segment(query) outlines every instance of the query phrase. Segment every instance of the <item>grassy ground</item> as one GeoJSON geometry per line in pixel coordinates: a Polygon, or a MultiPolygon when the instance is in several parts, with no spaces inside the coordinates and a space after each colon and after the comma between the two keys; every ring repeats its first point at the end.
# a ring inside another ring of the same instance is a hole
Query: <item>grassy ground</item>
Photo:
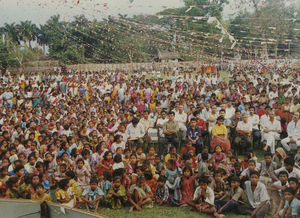
{"type": "MultiPolygon", "coordinates": [[[[144,209],[140,212],[134,212],[130,214],[128,211],[130,209],[128,208],[117,210],[113,210],[105,208],[100,208],[98,211],[100,214],[111,218],[120,218],[118,217],[127,218],[134,218],[138,217],[149,218],[164,218],[168,217],[177,218],[188,218],[209,217],[213,217],[211,216],[192,211],[190,211],[190,207],[176,207],[158,206],[153,207],[155,208],[149,209],[144,209]]],[[[231,214],[229,214],[225,217],[231,218],[250,217],[250,216],[237,215],[231,214]]]]}

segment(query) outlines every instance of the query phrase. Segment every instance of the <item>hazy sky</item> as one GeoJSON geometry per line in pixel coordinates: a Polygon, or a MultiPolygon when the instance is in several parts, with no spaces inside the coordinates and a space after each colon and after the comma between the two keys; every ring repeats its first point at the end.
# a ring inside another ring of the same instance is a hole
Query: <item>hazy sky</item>
{"type": "Polygon", "coordinates": [[[109,15],[115,16],[119,14],[126,14],[130,15],[137,14],[154,14],[166,8],[174,8],[183,6],[184,4],[182,0],[134,0],[131,4],[129,0],[0,0],[0,26],[4,23],[18,22],[22,20],[31,20],[35,23],[39,24],[44,23],[51,16],[55,14],[61,14],[62,19],[69,20],[75,15],[85,14],[88,18],[93,19],[93,18],[100,19],[109,15]]]}
{"type": "MultiPolygon", "coordinates": [[[[63,20],[70,20],[76,15],[84,14],[91,19],[100,19],[109,15],[116,16],[119,14],[126,14],[130,15],[137,14],[154,14],[166,8],[176,8],[184,6],[183,0],[0,0],[0,26],[7,22],[8,23],[16,22],[17,23],[23,20],[30,20],[34,23],[39,24],[45,23],[52,15],[59,14],[63,20]]],[[[236,13],[239,9],[250,7],[240,3],[246,0],[229,0],[231,3],[224,8],[224,14],[226,18],[231,14],[236,13]]],[[[300,5],[300,0],[283,0],[286,2],[293,2],[300,5]]]]}

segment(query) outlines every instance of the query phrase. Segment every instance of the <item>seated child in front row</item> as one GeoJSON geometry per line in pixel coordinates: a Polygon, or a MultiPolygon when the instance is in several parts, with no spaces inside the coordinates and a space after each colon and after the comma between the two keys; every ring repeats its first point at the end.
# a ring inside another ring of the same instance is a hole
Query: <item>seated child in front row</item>
{"type": "Polygon", "coordinates": [[[279,215],[284,218],[298,218],[300,215],[300,199],[299,201],[296,197],[295,199],[295,190],[294,192],[293,188],[289,187],[284,190],[284,196],[285,200],[284,209],[281,211],[280,211],[279,215]]]}
{"type": "Polygon", "coordinates": [[[100,183],[100,187],[102,190],[104,194],[104,196],[105,198],[111,186],[111,176],[110,172],[106,171],[104,171],[103,174],[103,179],[100,183]]]}
{"type": "Polygon", "coordinates": [[[183,175],[181,179],[182,187],[183,200],[181,202],[182,205],[186,205],[186,201],[191,199],[192,201],[195,188],[195,181],[193,176],[193,172],[191,168],[187,166],[183,169],[183,175]]]}
{"type": "Polygon", "coordinates": [[[38,183],[35,187],[35,195],[34,193],[31,197],[32,200],[45,201],[51,202],[49,201],[51,201],[51,197],[47,194],[45,189],[43,185],[40,183],[38,183]]]}
{"type": "Polygon", "coordinates": [[[288,179],[289,185],[292,189],[293,187],[293,189],[295,192],[296,193],[295,196],[299,201],[300,199],[300,192],[299,183],[298,179],[294,177],[291,177],[288,179]]]}
{"type": "Polygon", "coordinates": [[[243,199],[244,193],[243,189],[240,186],[240,178],[235,176],[231,178],[231,188],[228,194],[226,194],[226,198],[228,195],[229,199],[228,201],[222,200],[217,200],[216,199],[215,204],[217,208],[217,212],[214,215],[218,218],[224,217],[223,213],[231,212],[232,210],[237,209],[243,199]]]}
{"type": "Polygon", "coordinates": [[[66,175],[66,179],[68,179],[69,183],[69,187],[71,187],[74,192],[74,196],[75,196],[77,201],[79,201],[82,195],[82,189],[77,182],[76,180],[75,182],[75,173],[73,171],[69,170],[70,171],[67,171],[65,175],[66,175]]]}
{"type": "Polygon", "coordinates": [[[279,213],[279,211],[283,208],[284,204],[284,197],[283,190],[285,190],[288,186],[288,174],[286,171],[282,171],[280,172],[279,173],[279,181],[274,182],[274,183],[267,189],[271,191],[271,195],[273,208],[271,215],[273,216],[279,213]]]}
{"type": "Polygon", "coordinates": [[[116,176],[115,178],[114,176],[113,184],[109,190],[106,196],[106,198],[105,200],[109,207],[113,209],[120,209],[124,206],[128,199],[125,188],[122,184],[121,178],[120,176],[116,176]]]}
{"type": "Polygon", "coordinates": [[[164,176],[160,176],[158,179],[156,188],[155,193],[155,202],[160,205],[166,204],[168,200],[169,195],[169,191],[167,186],[166,185],[167,178],[164,176]]]}
{"type": "Polygon", "coordinates": [[[134,205],[130,208],[129,212],[133,212],[133,211],[135,207],[138,211],[142,210],[142,207],[152,208],[153,206],[152,197],[153,195],[150,188],[146,183],[145,185],[145,178],[143,175],[139,175],[137,179],[136,184],[133,184],[130,188],[130,196],[131,194],[130,202],[134,205]]]}
{"type": "Polygon", "coordinates": [[[211,183],[211,188],[213,189],[216,201],[217,200],[223,200],[226,196],[225,183],[222,179],[222,171],[218,170],[214,173],[214,178],[212,182],[211,183]]]}
{"type": "Polygon", "coordinates": [[[90,186],[83,191],[81,200],[85,203],[86,208],[89,213],[90,209],[94,209],[94,212],[97,212],[100,201],[103,198],[104,194],[102,190],[98,187],[98,180],[96,177],[92,177],[90,180],[90,186]]]}
{"type": "Polygon", "coordinates": [[[250,180],[246,181],[245,184],[245,192],[248,199],[249,204],[246,204],[239,207],[239,213],[247,215],[251,214],[251,217],[264,217],[267,215],[270,205],[270,198],[268,194],[267,190],[265,186],[262,182],[259,182],[259,178],[260,174],[256,171],[252,171],[250,174],[250,180]]]}
{"type": "Polygon", "coordinates": [[[57,184],[59,185],[59,189],[55,194],[56,197],[58,202],[65,206],[73,208],[75,206],[76,200],[73,193],[72,188],[69,188],[69,180],[67,179],[63,179],[57,184]]]}
{"type": "Polygon", "coordinates": [[[198,211],[202,213],[211,214],[215,213],[216,209],[214,203],[214,199],[215,199],[213,190],[208,186],[209,182],[208,178],[206,177],[200,177],[199,180],[199,187],[197,187],[194,193],[194,197],[193,200],[187,200],[186,203],[191,206],[198,211]]]}

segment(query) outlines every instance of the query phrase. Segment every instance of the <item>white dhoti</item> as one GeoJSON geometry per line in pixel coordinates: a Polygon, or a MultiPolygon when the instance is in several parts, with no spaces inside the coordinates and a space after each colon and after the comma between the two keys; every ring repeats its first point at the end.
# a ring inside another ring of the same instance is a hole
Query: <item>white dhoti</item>
{"type": "Polygon", "coordinates": [[[267,133],[264,133],[263,138],[267,142],[266,145],[270,147],[271,153],[274,154],[275,152],[275,150],[276,140],[280,140],[280,134],[275,132],[271,132],[267,133]]]}
{"type": "Polygon", "coordinates": [[[290,137],[288,137],[283,139],[282,138],[281,143],[286,150],[288,151],[292,150],[296,150],[299,145],[300,147],[300,140],[296,140],[293,138],[295,142],[291,143],[291,141],[290,137]]]}

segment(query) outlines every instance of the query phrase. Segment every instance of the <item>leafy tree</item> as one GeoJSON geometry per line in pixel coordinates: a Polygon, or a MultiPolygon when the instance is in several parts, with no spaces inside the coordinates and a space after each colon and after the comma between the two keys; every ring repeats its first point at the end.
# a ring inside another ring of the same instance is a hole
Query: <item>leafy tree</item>
{"type": "Polygon", "coordinates": [[[16,66],[18,65],[17,61],[14,57],[12,53],[13,49],[11,45],[8,41],[4,42],[1,38],[0,40],[0,69],[4,72],[10,66],[16,66]]]}

